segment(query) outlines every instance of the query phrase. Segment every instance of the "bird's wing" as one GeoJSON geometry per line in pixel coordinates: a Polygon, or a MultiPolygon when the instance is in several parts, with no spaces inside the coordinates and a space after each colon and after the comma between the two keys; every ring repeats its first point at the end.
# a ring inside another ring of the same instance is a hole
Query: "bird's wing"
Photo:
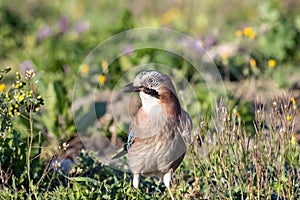
{"type": "Polygon", "coordinates": [[[134,139],[135,132],[134,132],[132,128],[131,130],[128,137],[126,145],[127,150],[130,148],[132,143],[133,143],[134,139]]]}
{"type": "Polygon", "coordinates": [[[182,131],[181,129],[182,133],[180,133],[184,136],[185,135],[189,135],[191,133],[192,129],[192,122],[191,118],[187,112],[183,109],[181,111],[181,125],[182,131]]]}
{"type": "Polygon", "coordinates": [[[118,153],[114,156],[113,157],[112,159],[117,159],[127,154],[128,152],[129,147],[130,149],[132,142],[133,144],[134,138],[135,133],[134,132],[132,128],[131,130],[128,137],[127,142],[124,146],[124,148],[118,153]]]}
{"type": "Polygon", "coordinates": [[[193,137],[192,130],[192,121],[188,113],[183,109],[181,111],[181,117],[179,131],[180,132],[182,137],[183,137],[186,144],[191,144],[192,142],[193,137]]]}

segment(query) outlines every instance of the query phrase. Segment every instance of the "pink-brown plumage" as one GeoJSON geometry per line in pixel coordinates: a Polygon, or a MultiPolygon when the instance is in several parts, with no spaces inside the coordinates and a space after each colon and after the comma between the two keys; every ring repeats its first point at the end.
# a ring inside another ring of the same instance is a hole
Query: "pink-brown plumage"
{"type": "Polygon", "coordinates": [[[145,71],[138,74],[135,79],[134,82],[124,87],[123,92],[139,92],[142,103],[142,106],[133,119],[131,123],[128,151],[128,161],[130,169],[134,175],[133,185],[137,188],[139,184],[140,175],[149,176],[155,176],[163,179],[172,199],[174,199],[170,189],[171,181],[171,174],[175,171],[182,161],[186,152],[186,146],[181,134],[191,131],[191,121],[186,111],[182,109],[176,94],[175,88],[168,76],[156,71],[145,71]]]}

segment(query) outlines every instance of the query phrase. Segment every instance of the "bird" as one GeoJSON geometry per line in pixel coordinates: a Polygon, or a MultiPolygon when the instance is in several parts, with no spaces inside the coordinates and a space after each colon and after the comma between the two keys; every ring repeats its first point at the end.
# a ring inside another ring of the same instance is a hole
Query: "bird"
{"type": "Polygon", "coordinates": [[[152,70],[146,70],[137,74],[133,82],[126,85],[121,90],[126,93],[138,92],[141,100],[141,106],[130,123],[128,139],[124,146],[124,150],[113,158],[118,158],[128,152],[128,162],[129,168],[133,174],[133,186],[138,189],[141,176],[152,177],[156,177],[162,180],[168,191],[172,200],[175,198],[170,190],[172,175],[182,162],[186,153],[187,148],[183,136],[189,133],[192,128],[192,122],[188,113],[182,108],[173,84],[170,77],[158,71],[152,70]]]}

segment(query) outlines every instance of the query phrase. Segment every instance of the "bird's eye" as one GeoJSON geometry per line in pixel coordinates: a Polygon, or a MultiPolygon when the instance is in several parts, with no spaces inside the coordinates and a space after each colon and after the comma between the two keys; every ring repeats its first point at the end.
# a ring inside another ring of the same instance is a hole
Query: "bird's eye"
{"type": "Polygon", "coordinates": [[[157,84],[157,82],[155,78],[149,78],[148,80],[148,84],[152,86],[156,86],[157,84]]]}

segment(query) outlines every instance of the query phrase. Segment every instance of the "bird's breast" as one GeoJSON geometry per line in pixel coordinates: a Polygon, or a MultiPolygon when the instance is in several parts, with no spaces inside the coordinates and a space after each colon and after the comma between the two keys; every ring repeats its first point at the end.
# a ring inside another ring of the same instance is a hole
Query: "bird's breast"
{"type": "Polygon", "coordinates": [[[147,111],[142,107],[138,112],[134,118],[131,124],[131,128],[135,131],[136,137],[147,138],[157,134],[161,132],[166,124],[167,122],[167,118],[165,114],[160,106],[154,106],[151,111],[147,111]]]}
{"type": "Polygon", "coordinates": [[[164,123],[161,127],[149,127],[145,129],[141,129],[140,127],[133,127],[135,133],[139,132],[139,134],[142,132],[144,136],[148,134],[148,137],[135,137],[134,141],[131,146],[128,152],[128,157],[131,170],[135,173],[142,173],[146,175],[150,175],[159,176],[160,173],[166,173],[170,169],[175,166],[177,167],[180,163],[186,151],[186,146],[183,140],[179,131],[178,126],[177,120],[169,120],[164,123]],[[180,162],[177,160],[181,159],[180,162]]]}
{"type": "Polygon", "coordinates": [[[184,156],[186,151],[186,147],[181,135],[177,135],[171,140],[167,140],[163,139],[158,136],[151,139],[145,140],[141,140],[137,139],[132,145],[128,152],[128,159],[130,168],[133,173],[139,173],[143,174],[147,176],[155,176],[160,177],[160,175],[166,173],[171,169],[175,170],[181,162],[184,156]]]}

